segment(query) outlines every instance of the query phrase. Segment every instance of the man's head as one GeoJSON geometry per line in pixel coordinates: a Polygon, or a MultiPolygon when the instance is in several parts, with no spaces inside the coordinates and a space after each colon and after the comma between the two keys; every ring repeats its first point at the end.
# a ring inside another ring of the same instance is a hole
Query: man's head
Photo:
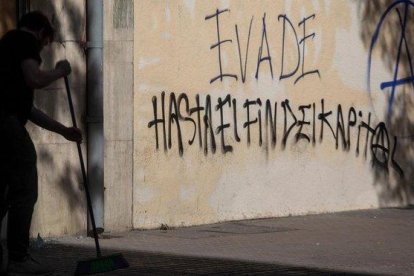
{"type": "Polygon", "coordinates": [[[55,32],[48,18],[42,13],[38,11],[34,11],[23,15],[18,24],[18,29],[25,29],[31,31],[35,35],[39,42],[41,48],[53,41],[55,32]]]}

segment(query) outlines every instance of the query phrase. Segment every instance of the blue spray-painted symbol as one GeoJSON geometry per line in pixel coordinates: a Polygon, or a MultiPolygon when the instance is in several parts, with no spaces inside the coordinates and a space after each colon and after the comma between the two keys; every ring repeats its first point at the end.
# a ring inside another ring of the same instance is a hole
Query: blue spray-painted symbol
{"type": "Polygon", "coordinates": [[[414,89],[414,77],[412,61],[411,57],[408,43],[406,37],[406,28],[407,24],[408,12],[410,8],[414,8],[414,2],[410,0],[400,0],[392,3],[382,15],[372,38],[369,52],[368,67],[368,91],[371,92],[371,87],[370,82],[371,78],[372,52],[378,40],[379,35],[384,21],[390,13],[395,10],[397,12],[399,20],[399,24],[401,28],[401,36],[399,42],[396,63],[395,63],[393,80],[384,82],[382,82],[380,86],[381,90],[391,88],[391,92],[388,101],[388,116],[390,116],[392,112],[392,108],[395,96],[396,87],[403,85],[412,84],[414,89]],[[404,45],[407,54],[409,70],[410,70],[410,76],[398,79],[398,75],[399,71],[401,52],[404,45]],[[398,5],[404,5],[404,12],[403,17],[401,14],[398,5]]]}

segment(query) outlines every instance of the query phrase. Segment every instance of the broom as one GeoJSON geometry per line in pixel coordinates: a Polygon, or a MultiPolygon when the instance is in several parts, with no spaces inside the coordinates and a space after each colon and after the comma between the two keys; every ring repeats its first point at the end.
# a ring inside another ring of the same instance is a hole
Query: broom
{"type": "MultiPolygon", "coordinates": [[[[77,267],[74,275],[83,275],[99,273],[111,271],[118,269],[129,267],[128,263],[121,253],[117,253],[112,255],[106,256],[102,256],[100,247],[98,237],[91,201],[90,195],[88,187],[85,167],[82,153],[81,149],[80,142],[77,142],[77,148],[79,156],[81,168],[83,179],[83,185],[85,190],[87,202],[87,207],[89,212],[93,230],[93,234],[95,242],[96,252],[97,257],[96,258],[80,261],[78,261],[77,267]]],[[[64,78],[72,121],[74,127],[77,127],[73,104],[72,101],[69,83],[67,76],[64,77],[64,78]]]]}

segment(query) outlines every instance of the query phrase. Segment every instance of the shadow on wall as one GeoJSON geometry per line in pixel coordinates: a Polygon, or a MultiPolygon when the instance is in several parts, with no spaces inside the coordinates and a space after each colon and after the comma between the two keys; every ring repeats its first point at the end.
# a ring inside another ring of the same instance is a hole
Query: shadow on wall
{"type": "MultiPolygon", "coordinates": [[[[31,11],[39,10],[46,14],[51,21],[56,31],[54,43],[42,52],[43,64],[44,68],[53,68],[56,62],[62,59],[68,59],[72,66],[72,72],[69,77],[72,88],[85,90],[85,82],[86,78],[85,73],[85,50],[86,30],[85,26],[86,22],[85,13],[86,5],[85,1],[57,1],[31,0],[30,5],[31,11]],[[83,60],[76,60],[77,56],[83,60]]],[[[63,90],[56,93],[46,93],[40,94],[41,96],[36,98],[36,103],[50,115],[56,118],[64,112],[66,115],[66,108],[68,104],[66,100],[66,93],[64,89],[64,84],[63,79],[52,84],[43,90],[63,90]]],[[[72,94],[76,109],[78,113],[84,110],[85,95],[79,91],[75,90],[72,94]]]]}
{"type": "MultiPolygon", "coordinates": [[[[86,68],[84,42],[86,38],[85,29],[86,20],[85,15],[85,1],[76,1],[30,0],[30,11],[39,10],[45,14],[51,21],[56,31],[54,42],[42,52],[43,68],[54,68],[56,61],[63,59],[68,59],[72,66],[72,72],[69,77],[77,120],[85,135],[84,119],[85,105],[86,68]]],[[[49,186],[52,190],[56,187],[61,190],[70,209],[70,213],[75,215],[84,209],[84,198],[82,190],[81,172],[78,159],[76,154],[67,154],[66,148],[71,153],[76,153],[76,145],[65,140],[57,135],[52,135],[34,126],[31,130],[35,142],[42,145],[38,147],[38,157],[39,163],[43,168],[51,171],[50,175],[46,175],[47,179],[41,179],[43,185],[49,186]],[[59,147],[60,143],[70,143],[69,147],[59,147]]],[[[39,91],[35,95],[35,105],[53,118],[68,126],[72,125],[64,83],[62,79],[39,91]]],[[[75,221],[83,229],[85,221],[75,221]]],[[[73,220],[65,223],[76,223],[73,220]]]]}
{"type": "MultiPolygon", "coordinates": [[[[81,206],[79,202],[83,202],[84,197],[79,195],[79,191],[83,190],[82,182],[83,182],[81,175],[78,169],[74,169],[73,165],[69,161],[65,161],[60,172],[60,175],[55,178],[56,182],[51,185],[55,185],[61,189],[67,196],[66,200],[71,211],[77,210],[81,206]]],[[[46,150],[40,150],[38,156],[39,160],[43,162],[44,166],[52,168],[56,167],[54,163],[59,161],[54,160],[53,154],[46,150]]]]}
{"type": "Polygon", "coordinates": [[[371,97],[378,95],[383,96],[385,101],[381,107],[376,100],[372,99],[373,107],[376,120],[384,120],[387,126],[389,139],[386,134],[382,135],[378,132],[374,136],[384,148],[377,148],[375,154],[377,159],[388,163],[394,167],[392,160],[396,161],[403,171],[402,178],[392,170],[386,171],[374,168],[376,185],[380,185],[380,204],[385,205],[394,203],[403,204],[409,204],[413,202],[414,196],[414,108],[414,58],[414,1],[408,0],[371,0],[369,1],[359,1],[359,15],[361,22],[361,38],[372,59],[368,58],[367,86],[371,97]],[[376,72],[373,60],[379,57],[393,78],[379,80],[382,82],[375,82],[376,72]],[[392,147],[394,143],[394,135],[398,141],[394,157],[392,147]],[[378,117],[378,114],[385,114],[385,119],[378,117]]]}

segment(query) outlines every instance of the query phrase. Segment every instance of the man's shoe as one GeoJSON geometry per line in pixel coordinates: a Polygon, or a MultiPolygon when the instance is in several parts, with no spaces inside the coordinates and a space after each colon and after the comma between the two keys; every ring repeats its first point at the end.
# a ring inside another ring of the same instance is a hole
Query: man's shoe
{"type": "Polygon", "coordinates": [[[39,262],[34,259],[29,255],[28,255],[21,261],[16,261],[10,260],[8,266],[7,271],[9,276],[16,275],[49,275],[53,274],[53,271],[49,269],[44,266],[39,262]]]}

